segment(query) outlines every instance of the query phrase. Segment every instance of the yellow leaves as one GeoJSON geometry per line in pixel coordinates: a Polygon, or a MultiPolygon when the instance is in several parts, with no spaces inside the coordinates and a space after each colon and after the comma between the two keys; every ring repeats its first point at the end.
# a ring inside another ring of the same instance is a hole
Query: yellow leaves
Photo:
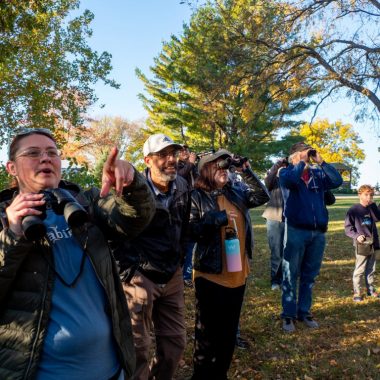
{"type": "Polygon", "coordinates": [[[232,85],[229,89],[229,93],[233,96],[238,96],[243,90],[244,92],[244,88],[240,86],[236,86],[232,85]]]}
{"type": "Polygon", "coordinates": [[[362,94],[368,97],[369,95],[370,97],[370,91],[368,89],[364,88],[361,92],[362,94]]]}
{"type": "Polygon", "coordinates": [[[325,35],[325,30],[318,30],[314,31],[312,36],[312,40],[314,44],[319,44],[323,41],[324,33],[325,35]]]}
{"type": "Polygon", "coordinates": [[[329,162],[342,163],[353,163],[362,160],[364,157],[364,151],[358,146],[361,142],[359,135],[354,130],[352,124],[343,124],[343,122],[339,120],[331,124],[327,119],[317,119],[312,125],[306,124],[302,125],[300,131],[300,135],[304,137],[306,142],[318,149],[324,159],[329,162]]]}

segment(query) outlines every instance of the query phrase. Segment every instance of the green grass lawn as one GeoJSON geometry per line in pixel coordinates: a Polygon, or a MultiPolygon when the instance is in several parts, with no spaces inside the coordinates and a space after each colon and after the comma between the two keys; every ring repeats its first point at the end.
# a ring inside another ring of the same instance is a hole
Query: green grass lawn
{"type": "MultiPolygon", "coordinates": [[[[352,274],[354,266],[354,254],[351,240],[344,235],[344,219],[347,209],[358,201],[356,197],[338,198],[336,204],[329,207],[330,220],[324,259],[320,275],[317,279],[314,289],[314,300],[312,311],[321,328],[317,330],[310,330],[300,324],[296,324],[296,332],[292,334],[283,333],[281,328],[280,311],[280,291],[271,291],[269,275],[269,251],[266,238],[265,220],[261,216],[263,208],[254,209],[252,213],[253,226],[255,237],[255,249],[251,277],[248,282],[246,296],[241,319],[241,335],[251,343],[251,350],[236,350],[229,375],[231,379],[380,379],[380,300],[368,299],[358,305],[352,302],[352,274]]],[[[186,289],[187,324],[188,342],[183,364],[177,375],[177,380],[188,379],[191,375],[191,358],[193,346],[194,310],[194,298],[192,290],[186,289]]],[[[377,283],[380,289],[380,276],[377,283]]]]}

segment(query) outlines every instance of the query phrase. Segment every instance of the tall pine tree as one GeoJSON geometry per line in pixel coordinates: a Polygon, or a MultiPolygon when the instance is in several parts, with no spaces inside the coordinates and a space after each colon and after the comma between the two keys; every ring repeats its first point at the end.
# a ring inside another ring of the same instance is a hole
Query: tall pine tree
{"type": "Polygon", "coordinates": [[[183,34],[179,37],[173,36],[170,41],[164,44],[161,54],[156,58],[152,68],[153,78],[150,79],[140,71],[136,72],[144,83],[147,95],[140,95],[145,107],[149,114],[148,125],[150,131],[162,131],[198,150],[223,147],[240,154],[251,157],[254,167],[258,170],[268,168],[270,156],[283,154],[295,138],[288,132],[301,123],[294,118],[311,104],[303,99],[319,90],[306,80],[300,81],[296,75],[286,77],[279,74],[277,68],[266,64],[264,47],[254,42],[261,36],[277,33],[280,38],[293,38],[288,32],[276,30],[276,24],[283,13],[281,3],[274,1],[255,1],[241,0],[231,2],[227,1],[210,4],[200,8],[194,13],[188,26],[184,26],[183,34]]]}

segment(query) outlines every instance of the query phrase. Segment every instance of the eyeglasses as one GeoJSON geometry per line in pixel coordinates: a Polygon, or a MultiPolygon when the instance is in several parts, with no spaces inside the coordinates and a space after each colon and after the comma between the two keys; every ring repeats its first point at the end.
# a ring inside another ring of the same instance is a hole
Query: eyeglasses
{"type": "Polygon", "coordinates": [[[177,150],[172,150],[174,151],[162,152],[155,153],[152,155],[155,155],[162,159],[166,159],[170,156],[174,158],[177,158],[179,155],[179,151],[177,150]]]}
{"type": "Polygon", "coordinates": [[[16,155],[15,159],[19,158],[20,157],[26,157],[32,159],[40,159],[46,154],[47,157],[53,159],[57,158],[61,156],[61,152],[57,149],[53,148],[51,149],[43,150],[35,148],[31,149],[29,149],[22,152],[16,155]]]}
{"type": "Polygon", "coordinates": [[[55,142],[55,140],[51,130],[44,128],[28,128],[24,127],[16,130],[12,140],[8,148],[8,156],[10,160],[14,160],[15,151],[17,148],[17,144],[19,140],[30,135],[36,134],[41,135],[43,135],[50,138],[51,139],[55,142]]]}

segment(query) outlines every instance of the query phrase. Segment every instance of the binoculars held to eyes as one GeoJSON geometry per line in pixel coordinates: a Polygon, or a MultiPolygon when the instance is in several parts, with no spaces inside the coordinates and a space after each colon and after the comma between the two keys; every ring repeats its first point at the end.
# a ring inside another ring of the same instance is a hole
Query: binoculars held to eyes
{"type": "Polygon", "coordinates": [[[88,215],[86,211],[76,200],[69,191],[60,188],[44,190],[38,192],[45,195],[41,198],[45,201],[44,205],[35,208],[43,213],[39,215],[29,215],[23,218],[22,223],[22,228],[26,239],[31,241],[38,240],[44,237],[47,231],[43,221],[47,216],[46,211],[51,209],[58,215],[64,215],[65,219],[70,227],[78,227],[84,224],[88,219],[88,215]]]}
{"type": "Polygon", "coordinates": [[[223,160],[218,162],[218,168],[223,169],[228,169],[232,167],[239,168],[237,167],[242,167],[244,163],[245,163],[249,160],[248,159],[247,157],[243,157],[238,155],[234,155],[233,157],[228,157],[223,160]]]}

